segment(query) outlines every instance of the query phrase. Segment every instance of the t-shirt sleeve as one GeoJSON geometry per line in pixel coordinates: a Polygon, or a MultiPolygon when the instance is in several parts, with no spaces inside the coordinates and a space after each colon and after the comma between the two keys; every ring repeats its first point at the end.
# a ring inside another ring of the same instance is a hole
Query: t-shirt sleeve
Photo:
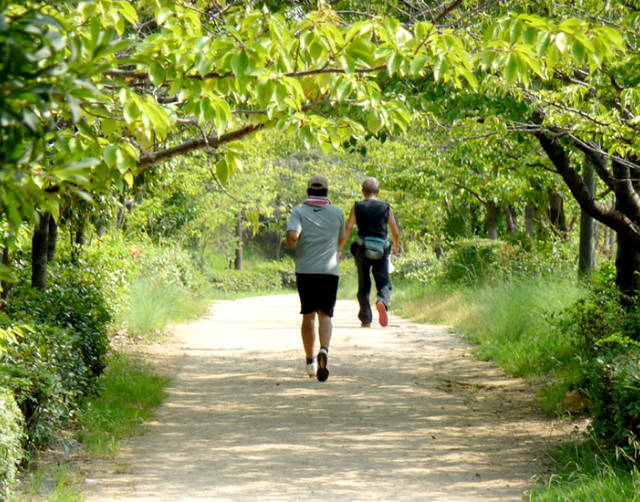
{"type": "Polygon", "coordinates": [[[341,240],[345,235],[345,217],[344,213],[341,209],[340,212],[340,219],[341,221],[339,233],[339,240],[341,240]]]}
{"type": "Polygon", "coordinates": [[[295,207],[291,214],[287,229],[287,231],[294,231],[300,233],[302,232],[302,220],[298,211],[295,207]]]}

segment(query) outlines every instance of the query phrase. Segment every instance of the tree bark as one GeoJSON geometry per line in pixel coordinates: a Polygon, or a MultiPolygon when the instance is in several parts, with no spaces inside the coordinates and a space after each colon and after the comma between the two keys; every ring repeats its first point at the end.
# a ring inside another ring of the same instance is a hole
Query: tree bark
{"type": "Polygon", "coordinates": [[[636,200],[636,188],[630,193],[628,184],[619,183],[615,185],[625,185],[616,190],[616,207],[612,209],[594,198],[589,192],[582,178],[572,166],[569,157],[558,139],[542,133],[534,133],[538,140],[577,201],[585,212],[610,228],[616,231],[618,247],[617,251],[616,266],[617,277],[616,282],[622,292],[629,297],[637,297],[640,292],[640,228],[639,221],[634,217],[638,214],[636,200]],[[630,200],[619,200],[630,195],[630,200]]]}
{"type": "Polygon", "coordinates": [[[494,240],[498,240],[498,224],[497,213],[498,213],[496,204],[492,201],[485,202],[486,214],[486,227],[489,239],[494,240]]]}
{"type": "Polygon", "coordinates": [[[549,197],[549,218],[553,226],[566,238],[568,231],[568,227],[565,213],[563,196],[557,192],[550,192],[549,197]]]}
{"type": "MultiPolygon", "coordinates": [[[[4,308],[9,295],[10,283],[3,281],[0,284],[1,291],[0,294],[0,309],[4,308]]],[[[2,252],[2,264],[8,268],[10,264],[10,257],[9,248],[6,243],[2,252]]]]}
{"type": "MultiPolygon", "coordinates": [[[[587,279],[591,277],[595,266],[595,246],[594,219],[583,210],[581,211],[580,230],[579,259],[578,274],[580,278],[587,279]]],[[[595,171],[591,162],[585,158],[583,178],[585,184],[591,195],[595,196],[595,171]]]]}
{"type": "Polygon", "coordinates": [[[47,245],[47,261],[50,263],[56,261],[56,255],[58,235],[58,227],[57,223],[52,215],[50,215],[49,220],[48,230],[47,245]]]}
{"type": "Polygon", "coordinates": [[[617,232],[617,250],[615,263],[617,272],[616,277],[616,283],[618,287],[623,294],[626,301],[624,303],[630,306],[632,303],[632,299],[637,297],[640,290],[640,249],[622,233],[617,232]]]}
{"type": "Polygon", "coordinates": [[[243,254],[243,221],[242,212],[238,216],[236,230],[236,235],[237,241],[235,253],[235,270],[242,270],[243,254]]]}
{"type": "Polygon", "coordinates": [[[536,231],[535,221],[536,215],[536,211],[534,207],[528,204],[525,209],[525,227],[527,235],[531,238],[535,237],[536,231]]]}
{"type": "Polygon", "coordinates": [[[508,235],[513,235],[517,233],[518,229],[517,218],[517,214],[514,207],[509,205],[503,208],[506,219],[507,231],[508,235]]]}
{"type": "Polygon", "coordinates": [[[49,231],[49,224],[50,214],[48,213],[40,216],[40,221],[36,224],[32,240],[32,277],[31,286],[42,291],[46,290],[47,278],[48,237],[49,231]]]}

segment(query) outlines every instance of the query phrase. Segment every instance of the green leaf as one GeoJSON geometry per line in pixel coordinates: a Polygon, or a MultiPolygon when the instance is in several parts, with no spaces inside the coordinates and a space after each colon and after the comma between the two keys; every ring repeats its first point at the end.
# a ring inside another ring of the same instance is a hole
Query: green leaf
{"type": "Polygon", "coordinates": [[[149,76],[153,84],[158,87],[164,83],[166,77],[165,72],[162,66],[158,62],[153,62],[149,68],[149,76]]]}
{"type": "Polygon", "coordinates": [[[416,76],[422,71],[426,64],[429,59],[429,57],[425,55],[426,56],[421,56],[415,59],[414,60],[411,65],[410,69],[410,73],[412,76],[416,76]]]}
{"type": "Polygon", "coordinates": [[[119,10],[125,19],[131,24],[138,24],[139,20],[137,13],[133,6],[128,2],[124,0],[121,0],[118,2],[119,10]]]}
{"type": "Polygon", "coordinates": [[[580,65],[584,63],[586,52],[586,50],[583,44],[576,40],[572,43],[572,54],[576,62],[580,65]]]}
{"type": "Polygon", "coordinates": [[[133,187],[134,183],[134,178],[132,173],[130,172],[126,172],[128,173],[124,174],[123,179],[129,186],[131,188],[133,187]]]}
{"type": "Polygon", "coordinates": [[[249,66],[249,58],[245,52],[238,52],[231,57],[231,69],[236,77],[238,78],[245,75],[249,66]]]}
{"type": "Polygon", "coordinates": [[[110,167],[115,167],[117,160],[117,150],[118,150],[116,145],[108,145],[105,149],[103,153],[103,157],[107,166],[110,167]]]}
{"type": "Polygon", "coordinates": [[[354,74],[355,70],[355,62],[353,58],[349,56],[345,55],[343,55],[340,59],[343,70],[344,70],[346,75],[351,76],[354,74]]]}
{"type": "Polygon", "coordinates": [[[227,163],[226,158],[222,158],[216,165],[216,174],[220,182],[224,185],[227,183],[229,176],[229,167],[227,163]]]}
{"type": "Polygon", "coordinates": [[[369,129],[373,134],[377,134],[381,130],[383,126],[383,121],[379,114],[373,110],[369,112],[367,119],[367,125],[369,129]]]}
{"type": "Polygon", "coordinates": [[[514,83],[518,77],[519,59],[515,54],[509,54],[506,60],[504,70],[504,75],[507,86],[514,83]]]}
{"type": "Polygon", "coordinates": [[[546,64],[550,75],[559,61],[561,57],[561,53],[556,44],[551,44],[549,47],[546,58],[546,64]]]}
{"type": "Polygon", "coordinates": [[[324,47],[319,43],[314,41],[309,47],[309,53],[311,57],[314,61],[318,61],[319,60],[324,56],[325,52],[326,52],[324,47]]]}
{"type": "Polygon", "coordinates": [[[558,33],[555,39],[555,44],[561,53],[564,53],[568,48],[570,44],[569,38],[568,37],[566,33],[560,32],[562,33],[558,33]]]}

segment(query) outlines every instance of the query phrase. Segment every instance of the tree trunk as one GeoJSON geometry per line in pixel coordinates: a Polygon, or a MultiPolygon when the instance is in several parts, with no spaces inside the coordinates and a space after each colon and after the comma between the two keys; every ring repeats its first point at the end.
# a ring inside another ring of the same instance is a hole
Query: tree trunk
{"type": "Polygon", "coordinates": [[[43,291],[46,290],[47,278],[48,237],[49,231],[49,224],[50,214],[47,213],[40,216],[40,221],[36,224],[32,240],[32,278],[31,283],[32,287],[36,288],[43,291]]]}
{"type": "Polygon", "coordinates": [[[557,192],[551,192],[549,195],[549,218],[552,224],[562,235],[566,237],[568,233],[568,226],[566,221],[566,217],[564,209],[564,203],[562,195],[557,192]]]}
{"type": "Polygon", "coordinates": [[[48,232],[47,243],[47,261],[50,263],[56,261],[56,255],[58,235],[58,226],[52,214],[49,218],[48,232]]]}
{"type": "Polygon", "coordinates": [[[596,171],[601,180],[616,193],[616,208],[612,209],[590,195],[583,179],[575,170],[566,151],[558,139],[542,133],[534,133],[540,143],[582,209],[599,221],[616,231],[618,248],[616,255],[617,285],[624,294],[631,298],[637,298],[640,291],[640,228],[640,197],[637,187],[628,172],[629,168],[618,163],[613,158],[612,165],[614,177],[606,171],[606,163],[602,156],[590,157],[596,171]]]}
{"type": "Polygon", "coordinates": [[[616,284],[625,297],[627,304],[631,305],[631,300],[637,297],[640,290],[640,249],[627,239],[624,234],[617,232],[617,250],[615,263],[617,272],[616,277],[616,284]]]}
{"type": "MultiPolygon", "coordinates": [[[[579,262],[578,273],[580,278],[587,279],[591,277],[595,266],[595,246],[594,219],[583,210],[581,211],[580,230],[579,257],[579,262]]],[[[595,172],[591,163],[585,158],[583,179],[592,197],[595,193],[595,172]]]]}
{"type": "Polygon", "coordinates": [[[527,235],[531,238],[535,237],[536,231],[535,221],[536,217],[536,211],[534,207],[528,204],[525,209],[525,227],[527,235]]]}
{"type": "Polygon", "coordinates": [[[76,229],[75,240],[75,244],[80,246],[84,246],[86,243],[86,225],[84,221],[80,221],[76,229]]]}
{"type": "Polygon", "coordinates": [[[494,240],[498,240],[498,229],[497,208],[495,202],[490,201],[485,203],[486,213],[486,227],[489,239],[494,240]]]}
{"type": "MultiPolygon", "coordinates": [[[[5,307],[9,294],[10,283],[3,281],[0,284],[1,291],[0,294],[0,311],[5,307]]],[[[7,244],[5,244],[2,254],[2,264],[8,268],[10,264],[10,259],[9,248],[7,244]]]]}
{"type": "Polygon", "coordinates": [[[518,229],[517,218],[517,214],[513,206],[510,205],[503,208],[506,219],[507,230],[508,234],[512,235],[517,233],[518,229]]]}
{"type": "Polygon", "coordinates": [[[237,241],[235,253],[235,270],[242,270],[243,254],[243,220],[242,213],[240,213],[237,220],[236,235],[237,241]]]}

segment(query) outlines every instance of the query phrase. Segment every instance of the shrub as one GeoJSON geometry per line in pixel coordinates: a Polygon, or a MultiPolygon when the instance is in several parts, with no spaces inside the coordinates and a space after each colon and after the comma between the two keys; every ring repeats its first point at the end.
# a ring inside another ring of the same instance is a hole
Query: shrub
{"type": "Polygon", "coordinates": [[[211,275],[213,286],[222,291],[235,293],[251,291],[272,291],[282,289],[283,285],[283,280],[281,275],[270,272],[229,270],[222,272],[213,272],[211,275]]]}
{"type": "Polygon", "coordinates": [[[69,331],[72,341],[72,350],[79,353],[86,368],[84,386],[89,389],[104,369],[106,356],[109,346],[107,327],[111,319],[98,282],[93,274],[81,270],[72,264],[64,263],[52,268],[51,287],[45,292],[23,286],[15,289],[9,307],[9,313],[12,318],[37,325],[47,325],[60,327],[69,331]]]}
{"type": "Polygon", "coordinates": [[[587,377],[587,386],[591,399],[592,426],[595,434],[607,444],[627,448],[630,453],[637,454],[629,445],[630,438],[640,437],[640,401],[638,397],[640,393],[640,347],[636,346],[626,347],[622,346],[615,350],[611,350],[592,361],[587,377]]]}
{"type": "Polygon", "coordinates": [[[23,454],[21,446],[22,436],[22,416],[12,394],[8,389],[0,387],[0,500],[7,500],[16,481],[17,468],[23,454]]]}
{"type": "Polygon", "coordinates": [[[594,283],[589,294],[557,317],[556,321],[565,336],[575,337],[580,343],[575,363],[583,372],[576,385],[583,388],[591,398],[591,411],[595,436],[612,446],[627,446],[630,439],[640,433],[640,366],[640,309],[623,303],[622,296],[607,276],[605,271],[594,278],[594,283]]]}
{"type": "Polygon", "coordinates": [[[25,435],[24,440],[24,447],[28,449],[42,448],[48,444],[55,435],[61,424],[71,416],[79,397],[84,390],[84,374],[86,370],[81,355],[73,347],[73,343],[67,330],[50,326],[41,326],[24,336],[15,344],[10,345],[6,353],[0,359],[0,386],[10,389],[13,393],[24,418],[25,435]]]}

